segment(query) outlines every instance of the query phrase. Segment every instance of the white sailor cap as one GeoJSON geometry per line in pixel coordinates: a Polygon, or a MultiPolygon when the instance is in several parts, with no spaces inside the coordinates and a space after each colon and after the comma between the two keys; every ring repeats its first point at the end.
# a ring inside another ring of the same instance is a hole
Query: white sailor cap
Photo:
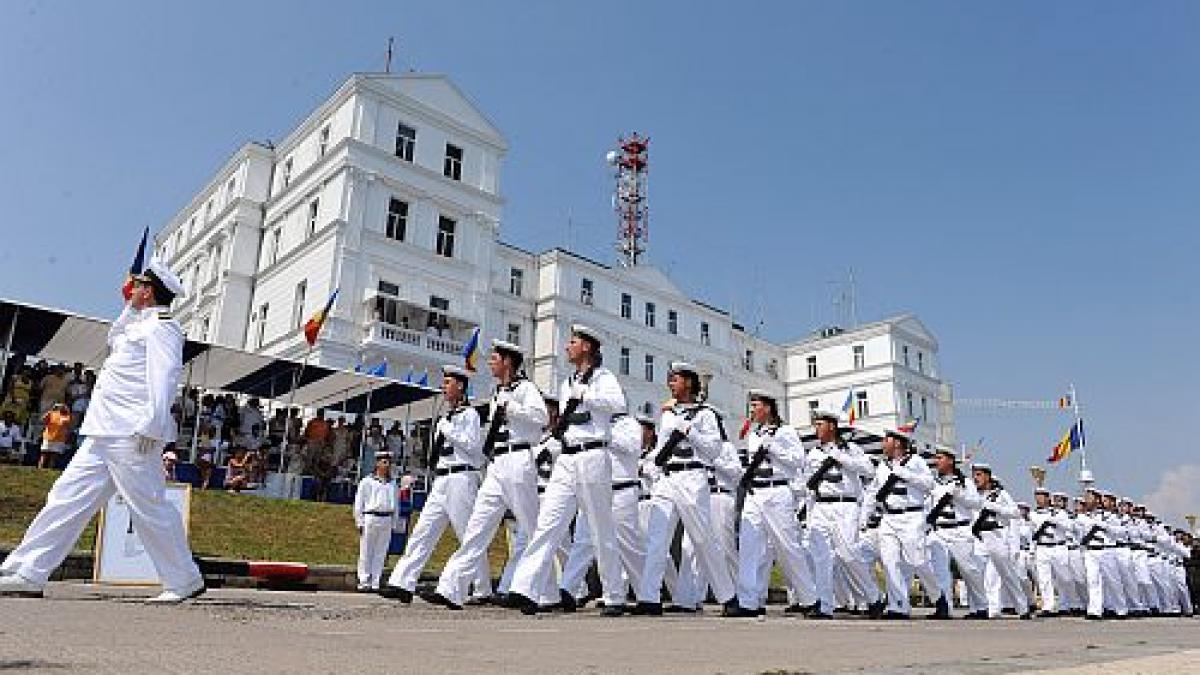
{"type": "Polygon", "coordinates": [[[442,372],[444,377],[453,377],[460,380],[465,385],[469,380],[470,374],[465,368],[450,364],[446,364],[441,367],[442,372]]]}
{"type": "Polygon", "coordinates": [[[1029,503],[1022,501],[1021,501],[1016,503],[1018,508],[1023,508],[1027,510],[1031,509],[1029,503]]]}
{"type": "Polygon", "coordinates": [[[668,373],[671,374],[689,374],[698,378],[700,374],[696,366],[685,361],[675,361],[670,363],[668,373]]]}
{"type": "Polygon", "coordinates": [[[973,464],[972,469],[974,471],[981,471],[990,474],[992,473],[992,468],[989,463],[982,462],[978,462],[973,464]]]}
{"type": "Polygon", "coordinates": [[[156,282],[179,299],[185,297],[185,289],[181,280],[170,269],[164,262],[157,258],[152,258],[137,277],[141,279],[152,283],[156,282]]]}
{"type": "Polygon", "coordinates": [[[512,354],[523,358],[524,354],[519,346],[506,340],[494,339],[491,343],[491,347],[493,351],[497,351],[512,354]]]}
{"type": "Polygon", "coordinates": [[[382,459],[388,459],[389,461],[393,459],[393,453],[388,450],[380,450],[375,452],[374,457],[375,460],[378,461],[382,459]]]}
{"type": "Polygon", "coordinates": [[[777,403],[777,397],[763,389],[756,388],[752,388],[747,391],[747,398],[752,401],[756,400],[768,402],[775,404],[777,403]]]}
{"type": "Polygon", "coordinates": [[[162,458],[166,460],[168,459],[174,461],[178,461],[178,454],[174,451],[168,450],[162,454],[162,458]]]}
{"type": "Polygon", "coordinates": [[[656,426],[655,420],[651,417],[643,413],[638,413],[635,418],[639,424],[653,428],[656,426]]]}
{"type": "Polygon", "coordinates": [[[1131,507],[1133,504],[1132,500],[1126,497],[1121,497],[1117,500],[1119,504],[1129,504],[1131,507]]]}
{"type": "Polygon", "coordinates": [[[957,463],[959,458],[956,451],[951,447],[942,445],[938,445],[934,447],[933,455],[937,456],[938,455],[947,456],[957,463]]]}
{"type": "Polygon", "coordinates": [[[581,324],[571,324],[570,329],[572,334],[583,337],[592,341],[597,345],[601,345],[603,342],[601,335],[598,331],[588,326],[581,324]]]}
{"type": "Polygon", "coordinates": [[[811,414],[811,419],[813,422],[825,420],[835,424],[839,424],[841,420],[840,414],[826,409],[814,409],[811,414]]]}
{"type": "Polygon", "coordinates": [[[1056,491],[1051,493],[1051,497],[1057,499],[1069,500],[1069,496],[1066,492],[1056,491]]]}
{"type": "Polygon", "coordinates": [[[912,435],[907,431],[899,429],[890,429],[885,431],[885,437],[890,437],[904,442],[907,446],[911,446],[913,441],[912,435]]]}
{"type": "Polygon", "coordinates": [[[1050,495],[1049,489],[1044,487],[1036,487],[1033,492],[1035,495],[1042,494],[1050,495]]]}

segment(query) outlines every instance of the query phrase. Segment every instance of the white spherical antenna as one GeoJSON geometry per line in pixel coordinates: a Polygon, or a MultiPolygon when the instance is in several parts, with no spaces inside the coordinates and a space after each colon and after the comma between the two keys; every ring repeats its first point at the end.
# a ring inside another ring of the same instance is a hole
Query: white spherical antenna
{"type": "Polygon", "coordinates": [[[610,165],[615,166],[618,164],[620,155],[616,150],[611,150],[606,154],[605,159],[606,163],[610,165]]]}

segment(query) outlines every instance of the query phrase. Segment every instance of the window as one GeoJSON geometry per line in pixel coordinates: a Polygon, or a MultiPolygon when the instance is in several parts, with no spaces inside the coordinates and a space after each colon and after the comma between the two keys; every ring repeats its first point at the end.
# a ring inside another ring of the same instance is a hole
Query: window
{"type": "Polygon", "coordinates": [[[581,281],[580,300],[582,304],[589,305],[593,305],[594,297],[594,285],[592,280],[584,277],[581,281]]]}
{"type": "Polygon", "coordinates": [[[902,346],[902,362],[905,367],[910,367],[909,350],[908,346],[902,346]]]}
{"type": "Polygon", "coordinates": [[[523,295],[523,270],[519,268],[510,268],[510,278],[509,291],[511,295],[518,296],[523,295]]]}
{"type": "Polygon", "coordinates": [[[619,374],[627,377],[630,373],[630,363],[631,355],[630,348],[626,347],[620,347],[619,370],[619,374]]]}
{"type": "Polygon", "coordinates": [[[447,257],[453,257],[456,222],[454,220],[444,216],[440,216],[439,221],[436,246],[438,254],[447,257]]]}
{"type": "Polygon", "coordinates": [[[917,355],[918,370],[920,373],[924,373],[924,363],[923,352],[918,352],[917,355]]]}
{"type": "Polygon", "coordinates": [[[282,227],[277,227],[273,229],[271,237],[271,243],[269,264],[273,264],[277,261],[279,252],[282,227]]]}
{"type": "Polygon", "coordinates": [[[654,411],[653,406],[648,400],[646,403],[645,401],[641,407],[642,413],[647,416],[653,416],[654,411]]]}
{"type": "Polygon", "coordinates": [[[328,144],[330,137],[330,128],[327,124],[321,130],[319,137],[319,144],[318,151],[319,157],[323,157],[326,153],[328,148],[328,144]]]}
{"type": "Polygon", "coordinates": [[[430,301],[431,310],[429,320],[429,325],[439,330],[439,332],[444,328],[448,327],[448,318],[446,314],[449,310],[450,300],[436,296],[431,296],[430,301]]]}
{"type": "Polygon", "coordinates": [[[910,420],[915,416],[915,412],[914,399],[912,392],[906,392],[905,396],[906,398],[907,415],[910,420]]]}
{"type": "Polygon", "coordinates": [[[386,237],[399,241],[404,241],[406,236],[406,227],[409,207],[408,203],[396,198],[391,198],[389,202],[385,228],[386,237]]]}
{"type": "Polygon", "coordinates": [[[317,224],[319,208],[319,198],[315,198],[310,202],[308,210],[308,235],[312,236],[315,232],[317,228],[317,224]]]}
{"type": "Polygon", "coordinates": [[[198,258],[195,263],[191,277],[191,293],[195,294],[196,290],[201,286],[202,276],[202,263],[198,258]]]}
{"type": "Polygon", "coordinates": [[[292,328],[297,329],[301,326],[304,321],[304,307],[306,291],[306,280],[303,280],[295,287],[292,316],[292,328]]]}
{"type": "Polygon", "coordinates": [[[399,287],[394,284],[381,280],[378,284],[378,294],[376,298],[376,311],[378,320],[393,325],[402,325],[400,306],[397,298],[399,294],[399,287]]]}
{"type": "Polygon", "coordinates": [[[668,310],[668,321],[667,328],[669,333],[673,335],[678,334],[678,313],[674,310],[668,310]]]}
{"type": "Polygon", "coordinates": [[[742,366],[746,371],[753,372],[753,351],[750,349],[746,349],[744,353],[742,366]]]}
{"type": "Polygon", "coordinates": [[[231,177],[228,182],[226,188],[226,204],[230,203],[235,199],[236,185],[236,177],[231,177]]]}
{"type": "Polygon", "coordinates": [[[710,328],[708,322],[700,322],[700,343],[706,346],[711,346],[711,341],[710,328]]]}
{"type": "Polygon", "coordinates": [[[183,244],[184,232],[182,228],[176,232],[175,241],[175,254],[178,255],[182,250],[183,244]]]}
{"type": "Polygon", "coordinates": [[[865,366],[865,348],[861,345],[852,346],[853,356],[853,368],[856,370],[862,370],[865,366]]]}
{"type": "Polygon", "coordinates": [[[630,294],[622,293],[620,303],[620,314],[623,319],[631,319],[631,308],[632,302],[630,294]]]}
{"type": "Polygon", "coordinates": [[[520,345],[520,325],[515,323],[510,323],[507,325],[506,340],[511,343],[516,345],[520,345]]]}
{"type": "Polygon", "coordinates": [[[646,354],[645,359],[645,379],[649,382],[654,382],[654,356],[651,354],[646,354]]]}
{"type": "Polygon", "coordinates": [[[269,308],[268,302],[261,305],[258,315],[259,315],[258,329],[256,343],[256,348],[262,348],[265,341],[265,332],[269,308]]]}
{"type": "Polygon", "coordinates": [[[807,373],[808,378],[814,378],[818,377],[817,362],[817,357],[814,355],[806,357],[807,373]]]}
{"type": "Polygon", "coordinates": [[[644,314],[645,325],[652,328],[655,327],[655,318],[656,310],[655,303],[651,302],[646,302],[645,305],[645,316],[644,314]]]}
{"type": "Polygon", "coordinates": [[[819,400],[815,399],[808,400],[808,406],[810,415],[816,411],[819,407],[819,400]]]}
{"type": "Polygon", "coordinates": [[[922,396],[920,400],[921,411],[921,415],[920,419],[924,422],[924,421],[928,420],[928,401],[926,396],[922,396]]]}
{"type": "MultiPolygon", "coordinates": [[[[187,236],[190,238],[195,232],[196,228],[196,216],[192,216],[189,221],[187,232],[187,236]]],[[[182,235],[184,233],[182,231],[178,234],[182,235]]],[[[182,239],[179,240],[181,243],[182,239]]]]}
{"type": "Polygon", "coordinates": [[[220,274],[223,256],[223,245],[218,243],[215,246],[212,257],[212,261],[210,269],[210,282],[216,280],[220,274]]]}
{"type": "Polygon", "coordinates": [[[289,157],[285,161],[281,178],[283,188],[285,188],[289,186],[292,175],[293,165],[293,159],[289,157]]]}
{"type": "Polygon", "coordinates": [[[213,208],[213,202],[211,197],[206,204],[205,213],[205,222],[207,223],[211,221],[211,219],[213,208]]]}
{"type": "Polygon", "coordinates": [[[406,161],[413,162],[416,137],[416,130],[402,122],[398,124],[395,145],[395,156],[406,161]]]}
{"type": "Polygon", "coordinates": [[[447,142],[445,149],[445,154],[443,172],[445,176],[454,180],[461,180],[463,156],[463,149],[447,142]]]}
{"type": "Polygon", "coordinates": [[[198,337],[200,341],[207,341],[209,332],[210,324],[210,317],[205,317],[202,321],[200,327],[200,332],[198,337]]]}
{"type": "Polygon", "coordinates": [[[855,394],[857,406],[858,416],[860,419],[869,417],[870,414],[868,400],[866,391],[857,391],[855,394]]]}

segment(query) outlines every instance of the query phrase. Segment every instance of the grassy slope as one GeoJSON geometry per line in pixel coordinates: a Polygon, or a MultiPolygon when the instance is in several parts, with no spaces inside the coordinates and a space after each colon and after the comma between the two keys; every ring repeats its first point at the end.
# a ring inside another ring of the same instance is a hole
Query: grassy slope
{"type": "MultiPolygon", "coordinates": [[[[349,506],[289,500],[277,500],[247,495],[234,495],[219,491],[192,491],[191,538],[194,553],[235,559],[296,561],[309,563],[354,565],[357,559],[358,539],[349,506]]],[[[0,544],[15,544],[44,502],[45,496],[58,473],[22,467],[0,466],[0,544]]],[[[428,567],[439,571],[457,543],[448,527],[428,567]]],[[[502,533],[494,540],[489,556],[496,575],[504,563],[506,549],[502,533]]],[[[92,550],[96,528],[94,522],[85,529],[76,549],[92,550]]]]}

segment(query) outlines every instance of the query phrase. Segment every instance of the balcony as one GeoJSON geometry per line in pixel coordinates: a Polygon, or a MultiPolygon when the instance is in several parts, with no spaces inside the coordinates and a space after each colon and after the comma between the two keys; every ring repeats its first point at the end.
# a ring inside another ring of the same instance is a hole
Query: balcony
{"type": "Polygon", "coordinates": [[[364,341],[364,346],[371,346],[411,353],[415,351],[426,351],[426,356],[443,355],[461,356],[464,346],[464,341],[430,332],[407,328],[379,321],[374,321],[366,326],[364,341]]]}

